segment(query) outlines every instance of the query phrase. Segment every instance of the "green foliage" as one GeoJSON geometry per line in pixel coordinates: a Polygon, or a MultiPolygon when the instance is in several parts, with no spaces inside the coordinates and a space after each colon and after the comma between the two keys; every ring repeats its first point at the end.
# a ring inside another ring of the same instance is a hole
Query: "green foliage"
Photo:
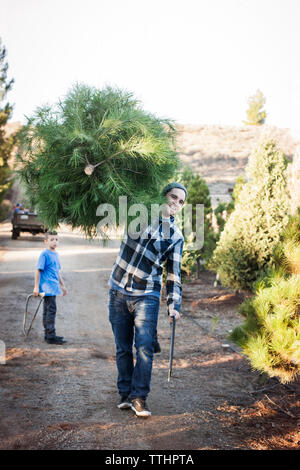
{"type": "Polygon", "coordinates": [[[182,163],[180,167],[177,171],[175,179],[179,182],[183,184],[187,189],[188,190],[194,179],[195,173],[189,165],[182,165],[182,163]]]}
{"type": "Polygon", "coordinates": [[[190,250],[186,248],[186,241],[184,244],[181,262],[181,271],[182,277],[183,279],[188,278],[195,272],[197,261],[198,256],[197,255],[196,250],[190,250]]]}
{"type": "Polygon", "coordinates": [[[182,267],[183,275],[188,277],[197,270],[199,274],[201,268],[211,257],[216,245],[216,235],[213,229],[212,222],[212,217],[213,213],[209,191],[207,184],[198,174],[194,174],[193,170],[189,166],[185,166],[181,173],[178,173],[176,178],[187,188],[188,194],[186,204],[191,204],[193,209],[192,218],[192,229],[195,234],[196,230],[196,204],[204,204],[204,243],[202,248],[198,250],[192,250],[188,247],[194,243],[195,236],[185,240],[184,249],[183,248],[182,267]]]}
{"type": "Polygon", "coordinates": [[[219,203],[217,207],[213,210],[216,217],[216,220],[218,228],[217,240],[219,240],[221,233],[224,229],[226,223],[230,215],[233,211],[238,201],[238,198],[243,186],[246,182],[242,175],[237,178],[237,179],[233,189],[232,195],[232,199],[229,203],[223,202],[219,203]]]}
{"type": "Polygon", "coordinates": [[[182,268],[183,276],[188,277],[197,270],[198,274],[200,269],[206,268],[210,268],[210,262],[218,240],[224,228],[226,221],[233,210],[242,187],[245,181],[242,176],[238,177],[234,187],[232,196],[233,200],[229,203],[220,203],[214,211],[212,208],[208,185],[199,175],[195,175],[193,171],[189,166],[185,166],[183,170],[177,174],[177,180],[184,184],[188,191],[187,203],[193,204],[193,231],[196,231],[195,221],[196,223],[196,215],[195,210],[196,204],[204,204],[204,243],[201,250],[190,250],[189,245],[193,243],[193,238],[185,241],[182,260],[182,268]],[[213,226],[213,217],[215,214],[217,225],[216,231],[213,226]]]}
{"type": "Polygon", "coordinates": [[[281,233],[288,220],[289,202],[286,171],[287,160],[284,156],[276,147],[275,142],[269,141],[260,144],[250,157],[246,170],[248,180],[240,189],[234,211],[230,215],[219,240],[210,266],[217,271],[223,284],[236,289],[251,289],[253,282],[257,280],[263,271],[267,269],[272,263],[272,253],[280,238],[281,233]]]}
{"type": "Polygon", "coordinates": [[[127,196],[128,207],[135,203],[143,203],[149,208],[151,203],[162,203],[161,188],[174,174],[179,165],[174,146],[175,129],[172,122],[158,118],[144,110],[131,93],[110,87],[100,90],[83,85],[76,85],[69,91],[64,100],[52,108],[45,106],[37,109],[19,136],[22,151],[18,153],[19,167],[19,174],[31,199],[31,205],[36,207],[42,220],[52,229],[62,221],[82,229],[90,236],[94,236],[100,218],[96,216],[97,207],[101,204],[108,203],[115,207],[118,223],[119,213],[119,196],[127,196]],[[87,165],[92,165],[92,175],[87,175],[84,171],[87,165]]]}
{"type": "Polygon", "coordinates": [[[267,114],[265,110],[263,110],[263,108],[266,102],[266,100],[263,94],[260,90],[257,90],[255,94],[251,96],[250,97],[248,101],[249,108],[246,112],[247,116],[247,120],[243,122],[248,125],[261,125],[265,123],[265,121],[267,114]]]}
{"type": "Polygon", "coordinates": [[[240,194],[246,181],[244,177],[243,176],[239,176],[238,178],[237,176],[236,182],[234,186],[232,196],[234,204],[235,205],[238,203],[239,197],[240,194]]]}
{"type": "Polygon", "coordinates": [[[253,368],[266,373],[271,377],[278,377],[282,383],[290,382],[296,378],[300,370],[300,287],[299,264],[289,262],[293,259],[295,247],[300,248],[300,209],[297,215],[291,217],[288,224],[282,234],[279,242],[274,251],[276,255],[272,266],[268,269],[263,277],[255,283],[255,294],[240,305],[239,311],[245,318],[244,324],[234,329],[229,338],[242,347],[244,353],[249,359],[253,368]]]}
{"type": "Polygon", "coordinates": [[[216,239],[215,233],[213,229],[212,222],[212,214],[213,214],[208,186],[204,179],[202,179],[199,175],[195,175],[189,186],[188,194],[187,203],[192,204],[193,208],[192,225],[194,231],[196,231],[196,204],[204,204],[204,242],[203,247],[199,250],[197,250],[197,259],[201,258],[203,262],[207,261],[211,257],[215,247],[216,239]]]}
{"type": "MultiPolygon", "coordinates": [[[[11,185],[10,177],[11,173],[8,163],[15,141],[15,135],[6,136],[5,127],[12,114],[12,107],[8,102],[4,102],[7,94],[12,88],[13,80],[7,81],[7,75],[8,65],[5,61],[6,55],[6,50],[0,39],[0,206],[7,192],[11,185]]],[[[1,218],[4,218],[3,214],[7,212],[4,207],[0,212],[2,214],[1,218]]]]}
{"type": "Polygon", "coordinates": [[[216,208],[215,207],[214,212],[218,229],[218,235],[219,237],[224,228],[227,220],[229,216],[232,212],[234,208],[234,203],[235,202],[231,201],[228,203],[224,202],[220,202],[216,208]]]}

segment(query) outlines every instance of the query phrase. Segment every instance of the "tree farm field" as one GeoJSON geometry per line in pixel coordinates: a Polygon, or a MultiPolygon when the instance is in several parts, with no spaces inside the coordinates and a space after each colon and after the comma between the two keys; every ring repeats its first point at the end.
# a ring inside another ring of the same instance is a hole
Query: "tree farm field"
{"type": "Polygon", "coordinates": [[[147,401],[152,412],[151,418],[144,420],[136,417],[131,410],[118,410],[117,405],[119,399],[116,386],[115,346],[108,316],[108,278],[118,252],[119,242],[113,241],[104,246],[98,241],[89,242],[81,234],[64,227],[59,231],[60,243],[57,251],[60,255],[65,283],[68,290],[67,296],[58,298],[57,333],[69,341],[63,346],[50,345],[44,342],[41,310],[38,314],[28,338],[23,337],[22,326],[26,297],[32,293],[36,263],[43,246],[42,237],[22,234],[18,240],[11,240],[11,223],[0,223],[0,253],[1,339],[6,345],[6,364],[0,364],[0,449],[52,449],[159,450],[300,449],[300,381],[283,386],[275,379],[266,379],[252,370],[247,360],[227,339],[228,332],[243,321],[236,309],[248,293],[237,293],[218,285],[214,287],[215,273],[202,272],[200,278],[183,283],[182,319],[177,323],[172,378],[168,383],[170,328],[166,312],[165,293],[162,294],[158,331],[162,352],[154,357],[151,391],[147,401]]]}

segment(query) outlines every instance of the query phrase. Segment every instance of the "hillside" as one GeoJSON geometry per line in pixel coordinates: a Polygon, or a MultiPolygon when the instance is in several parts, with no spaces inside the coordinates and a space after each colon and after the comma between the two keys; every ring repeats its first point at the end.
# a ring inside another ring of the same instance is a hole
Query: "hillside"
{"type": "Polygon", "coordinates": [[[197,126],[179,125],[178,146],[180,158],[182,162],[191,166],[193,170],[206,180],[210,190],[213,206],[217,203],[217,199],[224,201],[231,199],[227,189],[232,188],[238,176],[243,175],[249,156],[262,138],[267,137],[276,141],[278,146],[291,161],[296,149],[297,143],[291,135],[289,129],[282,129],[265,125],[257,127],[253,126],[229,127],[231,126],[197,126]]]}
{"type": "Polygon", "coordinates": [[[21,123],[19,122],[11,122],[7,124],[5,129],[6,131],[6,135],[8,136],[13,133],[18,131],[20,129],[21,125],[21,123]]]}
{"type": "MultiPolygon", "coordinates": [[[[279,148],[285,153],[288,158],[292,160],[297,144],[289,130],[265,125],[257,127],[255,126],[240,126],[240,127],[205,125],[201,126],[183,125],[178,125],[178,149],[180,158],[183,163],[191,166],[193,170],[206,180],[210,190],[213,206],[217,205],[217,200],[225,201],[230,200],[230,195],[228,189],[232,188],[238,176],[243,174],[250,154],[262,138],[266,137],[274,139],[277,143],[279,148]]],[[[8,133],[15,132],[19,127],[21,123],[13,122],[8,124],[7,129],[8,133]]]]}

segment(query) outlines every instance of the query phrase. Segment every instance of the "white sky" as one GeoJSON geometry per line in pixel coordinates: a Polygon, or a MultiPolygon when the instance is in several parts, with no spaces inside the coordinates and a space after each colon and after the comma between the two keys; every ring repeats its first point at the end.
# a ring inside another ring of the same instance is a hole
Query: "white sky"
{"type": "Polygon", "coordinates": [[[16,80],[8,99],[15,104],[13,121],[24,121],[24,115],[30,115],[36,107],[46,103],[55,103],[77,81],[101,88],[108,83],[131,91],[142,101],[144,108],[162,117],[169,117],[180,123],[241,125],[246,116],[247,100],[259,87],[266,97],[267,123],[281,127],[300,128],[300,0],[0,0],[0,36],[7,49],[7,60],[9,64],[9,76],[16,80]]]}

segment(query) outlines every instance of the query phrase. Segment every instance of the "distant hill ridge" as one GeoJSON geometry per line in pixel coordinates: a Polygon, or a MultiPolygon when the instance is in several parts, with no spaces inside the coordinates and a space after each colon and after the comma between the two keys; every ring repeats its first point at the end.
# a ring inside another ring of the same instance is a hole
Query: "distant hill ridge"
{"type": "MultiPolygon", "coordinates": [[[[177,125],[178,133],[177,141],[179,156],[182,162],[189,165],[193,170],[206,180],[209,187],[213,206],[217,204],[218,199],[221,201],[227,201],[231,199],[228,190],[233,187],[237,177],[244,174],[248,158],[251,153],[263,138],[275,140],[279,149],[283,151],[288,158],[292,160],[299,142],[294,139],[291,134],[289,129],[266,125],[258,126],[244,126],[236,127],[232,126],[210,125],[197,126],[193,125],[181,125],[177,125]]],[[[7,124],[7,133],[9,134],[19,129],[21,125],[19,122],[12,122],[7,124]]]]}
{"type": "Polygon", "coordinates": [[[188,125],[178,125],[179,134],[177,139],[178,145],[179,155],[182,162],[189,165],[193,170],[206,180],[209,187],[213,206],[217,205],[217,200],[224,201],[230,200],[230,196],[228,190],[233,187],[236,180],[239,175],[244,175],[245,169],[249,156],[262,139],[267,138],[275,141],[278,147],[288,158],[292,160],[299,142],[294,139],[289,129],[275,127],[266,125],[258,126],[245,126],[235,127],[231,126],[209,125],[198,126],[188,125]]]}

